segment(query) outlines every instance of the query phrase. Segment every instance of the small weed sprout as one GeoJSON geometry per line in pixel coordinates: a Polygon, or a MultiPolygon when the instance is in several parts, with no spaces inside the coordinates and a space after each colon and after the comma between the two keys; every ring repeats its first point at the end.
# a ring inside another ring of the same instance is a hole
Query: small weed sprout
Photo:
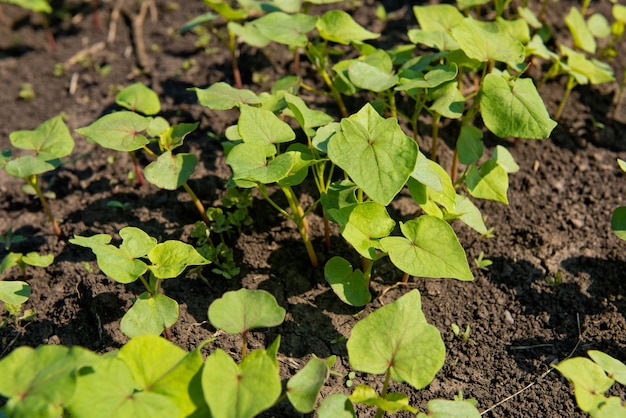
{"type": "Polygon", "coordinates": [[[469,324],[466,325],[465,330],[461,333],[460,327],[456,323],[452,323],[451,328],[455,336],[465,342],[470,342],[473,346],[477,344],[475,340],[474,340],[470,337],[471,329],[469,324]]]}
{"type": "Polygon", "coordinates": [[[553,292],[557,292],[559,288],[562,283],[562,273],[559,269],[555,275],[547,275],[544,279],[544,280],[549,286],[553,292]]]}
{"type": "Polygon", "coordinates": [[[484,253],[485,252],[481,251],[477,258],[474,259],[474,264],[475,262],[476,267],[482,270],[488,270],[489,266],[493,264],[492,260],[484,258],[484,253]]]}

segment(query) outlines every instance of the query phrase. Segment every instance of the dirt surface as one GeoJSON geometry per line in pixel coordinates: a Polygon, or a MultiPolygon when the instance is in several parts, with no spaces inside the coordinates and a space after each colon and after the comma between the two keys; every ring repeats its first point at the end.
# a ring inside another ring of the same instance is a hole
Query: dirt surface
{"type": "MultiPolygon", "coordinates": [[[[256,224],[231,240],[241,275],[229,281],[206,270],[207,283],[193,276],[165,281],[164,292],[180,303],[180,318],[172,329],[173,341],[188,351],[217,333],[207,321],[207,306],[226,291],[242,287],[268,290],[287,311],[286,321],[279,327],[252,333],[251,348],[263,347],[282,335],[279,358],[284,379],[294,374],[314,354],[320,357],[339,356],[333,375],[321,394],[351,391],[344,385],[349,368],[345,343],[334,341],[347,336],[358,319],[414,288],[420,289],[426,318],[440,329],[447,348],[446,363],[429,387],[419,391],[395,383],[392,389],[410,394],[411,404],[424,409],[428,399],[451,398],[459,392],[478,401],[478,409],[493,417],[583,417],[576,407],[572,389],[556,370],[549,373],[550,363],[597,348],[621,360],[626,359],[626,282],[624,278],[626,245],[610,232],[610,215],[626,195],[626,178],[615,163],[617,158],[626,159],[626,112],[623,102],[612,117],[617,84],[576,88],[551,139],[541,141],[487,139],[488,148],[505,145],[521,167],[510,179],[509,205],[478,201],[489,226],[494,226],[495,238],[482,239],[463,225],[453,224],[472,266],[475,282],[413,278],[405,286],[393,286],[403,275],[390,264],[378,263],[372,283],[375,300],[362,311],[343,304],[325,282],[322,269],[312,270],[296,229],[257,196],[251,214],[256,224]],[[454,337],[450,325],[471,326],[471,342],[454,337]],[[472,262],[481,252],[494,263],[488,270],[477,269],[472,262]],[[564,282],[554,291],[543,279],[560,271],[564,282]],[[495,405],[528,385],[532,385],[511,400],[495,405]]],[[[43,121],[64,111],[71,129],[85,126],[114,107],[114,95],[120,88],[138,80],[158,91],[163,103],[162,115],[172,122],[200,122],[199,131],[186,141],[188,149],[201,157],[190,184],[206,205],[219,205],[229,173],[217,137],[236,120],[236,112],[213,112],[198,105],[189,87],[206,87],[217,81],[232,82],[229,58],[214,36],[207,47],[196,47],[197,34],[176,34],[182,23],[207,11],[202,2],[158,2],[156,22],[148,15],[143,26],[149,75],[138,70],[129,23],[120,18],[114,42],[96,46],[107,40],[113,2],[103,2],[97,26],[89,2],[65,2],[72,6],[65,18],[50,21],[57,49],[50,51],[39,17],[5,4],[0,29],[0,148],[8,148],[10,132],[37,127],[43,121]],[[36,97],[27,101],[18,98],[23,83],[31,83],[36,97]],[[54,75],[55,64],[65,64],[64,74],[54,75]],[[90,48],[92,53],[77,59],[76,54],[90,48]]],[[[10,228],[28,239],[12,247],[11,251],[52,253],[56,262],[47,269],[28,269],[33,294],[25,306],[37,310],[36,319],[0,329],[0,357],[21,345],[57,344],[81,345],[102,353],[119,347],[128,340],[119,330],[119,320],[142,290],[141,284],[121,285],[101,274],[90,251],[54,237],[37,200],[21,192],[21,182],[0,172],[0,235],[10,228]]],[[[128,155],[103,149],[75,134],[76,147],[61,169],[43,178],[46,186],[57,195],[51,204],[65,236],[115,233],[124,226],[139,226],[154,237],[179,239],[193,243],[190,233],[198,216],[186,193],[165,191],[127,179],[132,165],[128,155]],[[106,207],[111,199],[129,204],[126,210],[106,207]]],[[[278,45],[261,50],[242,46],[240,59],[245,87],[263,92],[277,77],[289,73],[289,59],[278,45]]],[[[409,6],[399,1],[384,2],[392,18],[385,24],[374,20],[375,1],[366,0],[345,6],[361,24],[383,34],[381,46],[406,41],[406,29],[417,26],[409,6]]],[[[315,246],[322,263],[337,253],[357,262],[355,255],[335,232],[331,254],[324,254],[321,219],[316,212],[310,216],[315,246]]],[[[540,90],[551,113],[557,108],[565,79],[544,84],[540,90]]],[[[204,354],[219,347],[239,357],[240,338],[219,334],[204,354]]],[[[397,217],[408,217],[418,209],[406,192],[393,204],[397,217]]],[[[550,3],[549,18],[563,31],[562,18],[574,1],[550,3]]],[[[263,416],[300,416],[284,401],[263,416]]],[[[353,382],[382,387],[383,377],[358,374],[353,382]]],[[[440,146],[439,161],[447,168],[453,154],[449,146],[440,146]]],[[[419,146],[429,149],[429,121],[424,119],[419,146]]],[[[626,54],[622,45],[613,66],[619,80],[626,54]]],[[[330,102],[308,103],[331,114],[337,111],[330,102]]],[[[452,141],[455,127],[443,126],[441,136],[452,141]]],[[[349,101],[350,111],[358,110],[366,96],[349,101]]],[[[606,14],[611,4],[603,0],[592,4],[606,14]]],[[[18,276],[14,269],[2,279],[18,276]]],[[[313,201],[305,192],[302,200],[313,201]]]]}

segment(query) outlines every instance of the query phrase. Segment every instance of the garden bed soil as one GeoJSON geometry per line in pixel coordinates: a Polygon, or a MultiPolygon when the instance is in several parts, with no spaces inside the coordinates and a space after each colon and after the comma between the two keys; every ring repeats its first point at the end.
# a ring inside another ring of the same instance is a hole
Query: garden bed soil
{"type": "MultiPolygon", "coordinates": [[[[268,290],[288,312],[282,326],[251,333],[251,348],[265,347],[281,334],[279,357],[283,379],[295,374],[311,356],[337,356],[336,371],[322,391],[323,396],[336,392],[350,393],[345,381],[349,369],[345,340],[356,321],[414,288],[420,290],[425,315],[440,331],[446,345],[446,364],[427,388],[419,391],[394,383],[392,390],[409,393],[411,404],[424,410],[427,400],[438,398],[452,399],[459,391],[478,402],[477,407],[491,417],[584,416],[576,407],[572,387],[549,365],[570,355],[584,355],[588,349],[599,349],[623,361],[626,357],[626,262],[626,245],[610,232],[611,211],[624,203],[626,180],[615,159],[626,158],[626,111],[623,103],[611,117],[618,83],[596,87],[582,86],[574,90],[557,128],[548,140],[538,141],[486,138],[489,151],[498,144],[508,147],[521,169],[510,177],[509,204],[477,202],[496,236],[485,240],[461,224],[453,223],[475,275],[474,282],[411,278],[407,284],[397,285],[403,275],[390,264],[377,263],[372,286],[375,300],[362,310],[342,304],[325,282],[322,268],[312,269],[296,229],[257,195],[251,213],[255,225],[230,241],[242,274],[230,281],[205,269],[206,282],[194,276],[165,281],[165,292],[180,303],[180,318],[172,328],[172,342],[188,350],[215,336],[203,351],[205,355],[220,346],[238,359],[241,339],[218,332],[207,321],[207,306],[226,291],[242,287],[268,290]],[[471,342],[455,337],[451,329],[451,324],[471,327],[471,342]],[[479,270],[472,261],[481,253],[494,263],[486,270],[479,270]],[[562,284],[553,290],[543,278],[562,272],[562,284]],[[526,386],[516,397],[496,405],[526,386]]],[[[190,87],[206,87],[217,81],[232,83],[229,58],[214,36],[207,48],[194,46],[198,35],[176,33],[184,22],[207,11],[202,2],[158,2],[156,22],[148,15],[143,26],[149,74],[138,70],[129,23],[120,18],[114,42],[98,45],[107,40],[112,2],[102,2],[99,27],[92,18],[91,2],[75,2],[68,18],[51,20],[57,49],[50,51],[39,17],[5,4],[0,31],[0,148],[8,148],[10,132],[31,128],[64,111],[70,129],[86,126],[114,107],[114,94],[122,87],[140,81],[158,91],[163,103],[163,115],[172,122],[200,122],[199,131],[186,141],[189,150],[202,156],[190,184],[206,205],[219,205],[230,173],[216,138],[236,120],[237,112],[214,112],[200,106],[190,87]],[[18,98],[23,83],[31,83],[36,97],[26,101],[18,98]],[[54,75],[55,64],[65,65],[64,74],[54,75]],[[75,54],[91,48],[91,53],[81,58],[75,54]]],[[[58,344],[81,345],[101,353],[118,348],[128,340],[119,330],[120,319],[142,289],[139,284],[124,285],[113,282],[100,272],[91,251],[54,236],[38,201],[22,192],[20,181],[0,172],[0,234],[10,229],[28,239],[11,247],[11,251],[52,253],[56,260],[48,269],[28,268],[32,296],[25,306],[37,311],[36,319],[0,329],[0,358],[20,345],[58,344]]],[[[132,165],[128,155],[103,149],[77,135],[74,152],[58,171],[44,176],[44,182],[57,198],[50,203],[65,236],[115,233],[125,226],[136,226],[161,239],[172,238],[194,243],[189,234],[199,217],[186,193],[160,190],[149,184],[141,187],[127,177],[132,165]],[[126,210],[106,206],[112,199],[129,204],[126,210]]],[[[242,45],[240,59],[245,87],[262,92],[278,77],[290,73],[289,58],[278,45],[259,50],[242,45]]],[[[387,45],[406,41],[406,28],[417,26],[409,6],[399,1],[384,2],[391,16],[385,25],[374,18],[375,1],[366,0],[344,6],[360,23],[385,35],[378,41],[387,45]]],[[[334,230],[330,255],[324,252],[321,217],[311,214],[313,242],[323,263],[337,253],[357,263],[354,253],[334,230]]],[[[564,78],[540,87],[550,111],[554,113],[563,90],[564,78]]],[[[409,219],[418,208],[406,192],[393,205],[395,219],[409,219]]],[[[556,27],[563,28],[562,18],[574,1],[550,2],[549,17],[556,27]]],[[[300,416],[286,401],[266,412],[264,416],[300,416]]],[[[382,387],[383,377],[357,373],[354,382],[382,387]]],[[[427,151],[430,143],[428,120],[422,121],[420,146],[427,151]]],[[[439,161],[448,168],[452,153],[449,142],[439,150],[439,161]]],[[[621,74],[626,54],[622,45],[614,65],[615,74],[621,74]]],[[[331,101],[316,101],[308,105],[334,113],[331,101]]],[[[604,1],[592,3],[606,13],[611,5],[604,1]]],[[[349,103],[353,113],[365,102],[355,99],[349,103]]],[[[452,140],[444,125],[441,130],[444,140],[452,140]]],[[[303,202],[312,202],[304,186],[303,202]]],[[[13,269],[2,278],[19,274],[13,269]]]]}

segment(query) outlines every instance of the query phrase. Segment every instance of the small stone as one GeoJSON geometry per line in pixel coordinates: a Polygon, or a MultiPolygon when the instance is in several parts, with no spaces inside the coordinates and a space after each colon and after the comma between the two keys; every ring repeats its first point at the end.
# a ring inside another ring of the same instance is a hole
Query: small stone
{"type": "Polygon", "coordinates": [[[514,324],[514,320],[510,311],[506,310],[504,312],[504,321],[507,323],[512,324],[510,325],[514,324]]]}

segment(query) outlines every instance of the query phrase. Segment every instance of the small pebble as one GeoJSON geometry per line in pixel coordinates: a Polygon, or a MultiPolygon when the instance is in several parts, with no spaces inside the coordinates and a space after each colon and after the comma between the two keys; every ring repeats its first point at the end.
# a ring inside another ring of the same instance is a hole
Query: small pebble
{"type": "Polygon", "coordinates": [[[504,313],[504,320],[505,322],[510,324],[514,324],[514,320],[511,313],[507,310],[505,310],[504,313]]]}

